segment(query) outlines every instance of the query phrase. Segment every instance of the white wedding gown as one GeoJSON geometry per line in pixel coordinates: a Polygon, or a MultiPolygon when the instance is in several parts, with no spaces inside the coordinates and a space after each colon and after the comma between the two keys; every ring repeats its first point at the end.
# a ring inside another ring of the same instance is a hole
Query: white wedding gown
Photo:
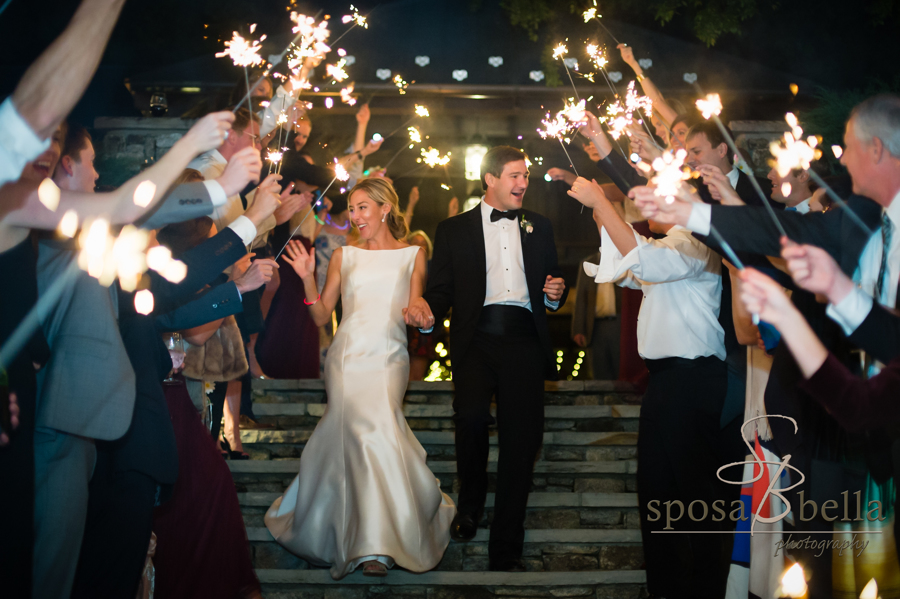
{"type": "Polygon", "coordinates": [[[343,317],[325,361],[326,410],[302,453],[299,474],[266,513],[265,522],[273,537],[284,547],[315,565],[330,565],[334,580],[351,573],[360,563],[372,559],[416,572],[428,571],[437,565],[449,543],[449,527],[457,509],[451,499],[441,492],[438,482],[426,464],[426,453],[408,425],[401,410],[409,373],[406,330],[401,310],[408,305],[410,285],[418,247],[373,251],[347,246],[342,249],[341,286],[343,317]]]}

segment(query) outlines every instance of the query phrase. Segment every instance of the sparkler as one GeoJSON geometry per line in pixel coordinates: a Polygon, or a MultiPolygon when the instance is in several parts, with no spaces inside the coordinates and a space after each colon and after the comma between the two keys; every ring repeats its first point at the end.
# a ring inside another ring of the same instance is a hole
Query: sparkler
{"type": "Polygon", "coordinates": [[[341,22],[345,24],[353,22],[353,25],[347,29],[344,33],[335,40],[335,44],[357,26],[367,29],[368,27],[367,17],[361,16],[357,8],[352,5],[350,7],[352,13],[348,15],[344,15],[341,22]]]}
{"type": "Polygon", "coordinates": [[[335,176],[326,187],[324,191],[320,194],[320,198],[310,207],[310,209],[297,226],[291,233],[285,244],[275,256],[274,260],[277,260],[284,251],[287,245],[309,216],[310,214],[314,214],[316,207],[320,205],[327,192],[336,180],[345,181],[349,180],[350,176],[342,164],[335,159],[334,164],[335,176]]]}
{"type": "Polygon", "coordinates": [[[448,164],[450,160],[451,153],[449,152],[445,155],[441,156],[440,151],[435,148],[429,147],[428,150],[421,149],[421,157],[417,159],[417,162],[421,162],[432,168],[439,166],[444,166],[448,164]]]}
{"type": "Polygon", "coordinates": [[[352,83],[346,88],[341,89],[340,93],[342,102],[347,104],[351,106],[355,105],[357,101],[352,95],[354,89],[354,85],[352,83]]]}
{"type": "Polygon", "coordinates": [[[821,150],[817,148],[818,140],[815,136],[809,136],[806,140],[802,139],[803,130],[799,125],[795,115],[787,112],[786,121],[791,128],[791,132],[785,132],[783,142],[771,142],[770,150],[775,158],[775,168],[781,177],[785,176],[791,171],[797,169],[806,170],[814,182],[825,190],[828,195],[846,212],[848,217],[863,231],[870,237],[873,232],[856,213],[815,171],[810,168],[811,162],[821,157],[821,150]]]}
{"type": "Polygon", "coordinates": [[[563,142],[563,137],[575,131],[576,127],[568,120],[563,112],[559,112],[552,119],[548,112],[545,118],[541,122],[544,126],[544,130],[536,129],[540,136],[544,139],[552,137],[557,139],[569,161],[572,168],[575,172],[576,176],[580,176],[563,142]]]}
{"type": "Polygon", "coordinates": [[[595,20],[612,39],[617,45],[620,43],[610,31],[605,26],[601,20],[602,16],[598,12],[596,0],[593,0],[593,7],[588,9],[582,14],[585,23],[595,20]]]}
{"type": "Polygon", "coordinates": [[[334,66],[330,64],[326,65],[326,71],[327,75],[333,78],[337,82],[342,82],[348,78],[348,74],[344,68],[346,65],[346,58],[341,58],[334,66]]]}
{"type": "MultiPolygon", "coordinates": [[[[224,41],[225,50],[214,55],[217,57],[227,57],[231,58],[236,66],[243,67],[256,66],[263,64],[264,60],[259,53],[262,48],[259,44],[267,38],[264,34],[259,40],[248,40],[235,31],[231,40],[224,41]]],[[[251,34],[255,29],[255,24],[251,28],[251,34]]]]}
{"type": "Polygon", "coordinates": [[[382,138],[384,139],[388,139],[394,135],[402,129],[406,127],[414,120],[419,117],[424,118],[430,117],[429,109],[423,105],[415,104],[415,114],[400,126],[394,130],[388,135],[382,138]]]}
{"type": "Polygon", "coordinates": [[[560,42],[554,49],[553,54],[554,61],[561,59],[571,84],[576,97],[580,100],[580,98],[570,71],[568,66],[565,61],[565,56],[568,52],[568,50],[564,43],[560,42]]]}
{"type": "MultiPolygon", "coordinates": [[[[739,151],[734,140],[722,122],[719,116],[722,109],[721,99],[718,94],[709,94],[697,100],[696,104],[705,119],[713,118],[723,136],[734,155],[737,162],[746,172],[753,173],[752,168],[748,165],[739,151]]],[[[750,174],[749,180],[779,232],[780,236],[787,237],[787,233],[754,176],[750,174]]],[[[700,86],[694,85],[699,90],[700,86]]]]}
{"type": "Polygon", "coordinates": [[[401,147],[384,166],[385,170],[405,149],[412,149],[415,144],[422,143],[422,139],[420,131],[415,127],[411,126],[407,128],[410,139],[410,143],[401,147]]]}
{"type": "Polygon", "coordinates": [[[401,74],[397,74],[393,79],[393,82],[399,91],[400,95],[405,95],[406,91],[410,84],[402,78],[401,74]]]}
{"type": "Polygon", "coordinates": [[[55,212],[57,210],[60,200],[61,193],[59,188],[51,178],[45,178],[40,184],[37,191],[40,202],[48,209],[55,212]]]}

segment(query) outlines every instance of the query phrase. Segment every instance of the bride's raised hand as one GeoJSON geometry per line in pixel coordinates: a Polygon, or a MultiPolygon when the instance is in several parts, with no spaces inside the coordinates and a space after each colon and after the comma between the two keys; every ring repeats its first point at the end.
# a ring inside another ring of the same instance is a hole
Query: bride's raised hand
{"type": "Polygon", "coordinates": [[[302,280],[312,276],[315,271],[315,255],[307,251],[304,245],[298,240],[291,240],[286,247],[284,259],[287,263],[291,265],[296,273],[302,280]]]}

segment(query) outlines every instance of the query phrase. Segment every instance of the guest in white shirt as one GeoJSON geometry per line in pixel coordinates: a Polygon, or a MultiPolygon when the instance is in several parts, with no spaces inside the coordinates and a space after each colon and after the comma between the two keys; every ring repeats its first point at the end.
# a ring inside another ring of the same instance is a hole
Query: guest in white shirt
{"type": "Polygon", "coordinates": [[[810,204],[813,194],[817,188],[816,184],[811,182],[809,172],[797,169],[791,171],[783,177],[778,173],[777,169],[773,167],[766,177],[772,182],[772,190],[771,199],[785,205],[785,210],[794,211],[804,214],[811,212],[810,204]]]}
{"type": "MultiPolygon", "coordinates": [[[[653,509],[666,513],[665,502],[679,501],[686,507],[702,500],[709,508],[719,499],[728,507],[732,498],[737,499],[736,489],[726,489],[717,479],[720,428],[719,423],[727,388],[724,331],[718,320],[722,287],[721,257],[691,235],[685,228],[650,222],[651,231],[666,234],[662,239],[648,239],[636,233],[617,213],[598,185],[579,177],[568,193],[593,210],[601,236],[601,264],[584,266],[598,283],[613,282],[644,291],[638,322],[638,350],[651,373],[642,404],[639,424],[637,490],[649,594],[666,597],[723,597],[729,568],[731,541],[723,535],[653,534],[668,526],[665,515],[654,518],[653,509]]],[[[686,517],[671,526],[676,530],[727,530],[702,511],[696,508],[696,521],[686,517]]]]}

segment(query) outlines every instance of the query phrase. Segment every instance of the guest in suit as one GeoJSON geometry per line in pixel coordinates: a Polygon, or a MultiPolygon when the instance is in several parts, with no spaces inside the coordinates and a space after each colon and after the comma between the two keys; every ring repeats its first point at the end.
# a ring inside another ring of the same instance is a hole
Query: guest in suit
{"type": "MultiPolygon", "coordinates": [[[[721,258],[683,228],[649,223],[653,232],[666,234],[659,240],[639,236],[622,220],[597,184],[579,177],[568,194],[592,209],[601,237],[600,265],[589,265],[589,273],[600,283],[615,282],[619,285],[642,289],[644,296],[638,326],[638,349],[650,372],[648,388],[642,400],[638,446],[638,499],[649,594],[675,598],[723,597],[729,565],[731,543],[720,535],[652,534],[665,526],[659,518],[651,519],[652,504],[679,501],[686,506],[697,499],[711,506],[714,501],[737,499],[738,489],[728,489],[715,478],[718,462],[720,419],[727,389],[724,331],[718,320],[722,281],[721,258]]],[[[689,523],[682,531],[694,529],[718,530],[715,520],[689,523]]]]}
{"type": "MultiPolygon", "coordinates": [[[[619,351],[621,327],[618,308],[619,300],[618,288],[612,283],[597,283],[581,268],[578,275],[576,290],[576,300],[571,329],[572,340],[580,347],[588,349],[592,370],[592,377],[596,380],[617,380],[619,372],[619,351]]],[[[599,253],[588,257],[583,262],[599,263],[600,257],[599,253]]]]}
{"type": "Polygon", "coordinates": [[[559,268],[551,224],[545,217],[520,208],[529,182],[525,154],[515,148],[500,146],[491,149],[482,160],[481,175],[485,196],[478,208],[439,223],[428,287],[422,300],[409,307],[410,324],[432,327],[453,308],[450,332],[455,394],[456,453],[460,485],[458,512],[450,529],[454,540],[473,539],[487,494],[488,426],[495,421],[490,413],[491,398],[496,394],[498,409],[499,457],[495,508],[488,551],[491,570],[523,571],[524,518],[535,458],[543,438],[543,380],[557,378],[545,309],[557,310],[566,300],[567,290],[559,268]]]}
{"type": "MultiPolygon", "coordinates": [[[[89,489],[87,520],[72,597],[134,597],[150,537],[153,507],[167,500],[178,475],[177,448],[161,382],[172,368],[168,353],[161,340],[154,315],[169,313],[180,307],[186,310],[176,324],[183,329],[187,319],[211,321],[227,316],[231,308],[226,302],[214,302],[205,297],[194,298],[195,293],[219,276],[223,270],[246,254],[245,243],[256,235],[249,229],[243,237],[231,227],[179,257],[188,267],[188,275],[178,284],[170,283],[153,271],[149,272],[151,290],[154,294],[154,312],[149,315],[138,314],[134,308],[134,294],[118,290],[120,311],[119,328],[134,373],[137,393],[129,429],[120,440],[97,444],[97,460],[89,489]]],[[[260,187],[257,200],[245,216],[254,226],[265,221],[277,205],[278,183],[268,179],[260,187]]],[[[260,260],[256,266],[274,268],[274,262],[260,260]]]]}
{"type": "MultiPolygon", "coordinates": [[[[117,326],[117,297],[86,273],[80,272],[55,306],[51,307],[42,327],[51,349],[51,358],[39,374],[35,440],[35,539],[34,588],[36,596],[67,596],[71,588],[81,544],[88,499],[88,485],[96,457],[95,440],[114,440],[125,434],[132,419],[135,394],[134,372],[128,360],[117,326]]],[[[253,173],[244,169],[232,169],[220,182],[180,186],[167,196],[161,206],[152,206],[145,225],[161,226],[179,218],[191,218],[212,211],[214,191],[224,198],[226,194],[223,185],[244,186],[253,173]]],[[[45,238],[38,245],[38,291],[42,295],[78,255],[74,241],[45,238]]],[[[191,157],[197,154],[197,132],[188,134],[155,165],[125,185],[127,203],[134,206],[131,196],[138,181],[156,177],[154,169],[168,171],[175,165],[179,171],[164,179],[156,178],[160,198],[191,157]]],[[[72,177],[60,175],[56,180],[65,193],[75,193],[90,185],[91,177],[80,172],[72,177]]],[[[69,165],[76,171],[94,169],[90,161],[73,162],[69,165]]],[[[205,123],[194,128],[209,126],[217,117],[208,117],[205,123]]],[[[97,204],[103,207],[105,194],[97,194],[97,204]]]]}
{"type": "MultiPolygon", "coordinates": [[[[777,217],[792,242],[819,246],[836,261],[843,273],[859,283],[863,291],[885,306],[893,307],[896,299],[896,282],[900,276],[900,236],[893,234],[898,218],[896,196],[900,189],[900,149],[892,145],[897,129],[895,114],[900,113],[900,97],[885,95],[871,98],[855,107],[847,124],[844,139],[846,149],[841,159],[852,177],[854,195],[847,201],[850,207],[874,234],[864,231],[846,215],[843,209],[805,215],[791,212],[778,213],[777,217]]],[[[885,440],[869,434],[864,438],[849,436],[797,385],[802,377],[796,362],[787,349],[778,348],[766,392],[766,412],[796,417],[800,428],[798,435],[780,425],[778,418],[772,421],[774,438],[780,454],[793,454],[792,462],[807,474],[807,495],[816,494],[827,478],[840,480],[848,476],[841,463],[853,460],[878,480],[884,481],[892,474],[885,440]],[[817,480],[810,471],[814,459],[820,472],[829,469],[832,473],[817,480]],[[841,447],[864,447],[861,451],[847,456],[841,447]]],[[[685,225],[694,231],[705,235],[713,224],[736,251],[749,251],[771,256],[780,255],[779,232],[762,208],[713,206],[675,202],[669,205],[636,191],[644,214],[685,225]]],[[[851,343],[846,338],[871,311],[871,305],[852,300],[828,306],[827,315],[839,325],[835,339],[816,333],[840,361],[849,366],[859,359],[850,355],[851,343]]],[[[812,565],[812,556],[805,564],[814,576],[810,587],[823,596],[831,595],[830,554],[812,565]]],[[[822,325],[799,307],[815,330],[822,325]]]]}

